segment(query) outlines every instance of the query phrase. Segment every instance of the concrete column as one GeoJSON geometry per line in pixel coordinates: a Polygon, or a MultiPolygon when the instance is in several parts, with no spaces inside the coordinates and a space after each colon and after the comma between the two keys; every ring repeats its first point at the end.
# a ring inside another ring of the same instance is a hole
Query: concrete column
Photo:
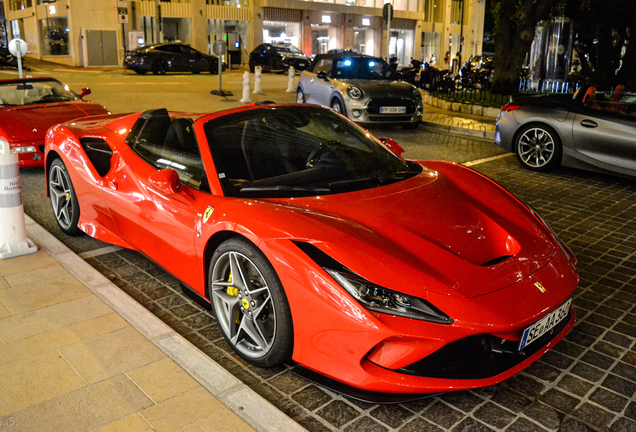
{"type": "Polygon", "coordinates": [[[191,13],[192,17],[191,28],[191,46],[196,49],[205,53],[209,52],[208,51],[207,17],[205,0],[191,0],[191,13]]]}

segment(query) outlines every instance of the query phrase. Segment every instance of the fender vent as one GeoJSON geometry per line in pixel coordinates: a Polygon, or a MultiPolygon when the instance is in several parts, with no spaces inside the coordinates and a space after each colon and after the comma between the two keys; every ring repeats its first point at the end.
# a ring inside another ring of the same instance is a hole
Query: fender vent
{"type": "Polygon", "coordinates": [[[80,142],[89,159],[100,176],[104,176],[110,171],[110,160],[113,153],[110,147],[105,140],[98,138],[86,137],[80,139],[80,142]]]}

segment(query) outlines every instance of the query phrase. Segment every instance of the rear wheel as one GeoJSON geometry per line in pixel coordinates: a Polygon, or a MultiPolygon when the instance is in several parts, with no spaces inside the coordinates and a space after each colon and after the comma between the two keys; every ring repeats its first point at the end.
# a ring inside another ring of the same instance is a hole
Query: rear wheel
{"type": "Polygon", "coordinates": [[[219,326],[226,340],[241,358],[257,367],[270,367],[290,359],[293,348],[293,326],[288,302],[281,283],[272,266],[264,255],[256,246],[242,238],[233,238],[221,244],[211,259],[208,276],[208,293],[219,326]]]}
{"type": "Polygon", "coordinates": [[[249,60],[249,68],[251,73],[254,73],[255,71],[255,64],[253,60],[249,60]]]}
{"type": "Polygon", "coordinates": [[[403,125],[403,128],[406,129],[413,130],[418,128],[420,124],[420,121],[416,121],[408,124],[403,125]]]}
{"type": "Polygon", "coordinates": [[[530,170],[544,172],[553,170],[560,165],[562,154],[562,144],[555,130],[546,125],[536,124],[530,124],[520,130],[515,141],[515,153],[521,165],[530,170]]]}
{"type": "Polygon", "coordinates": [[[138,74],[140,75],[144,75],[146,72],[146,70],[137,69],[133,70],[138,74]]]}
{"type": "Polygon", "coordinates": [[[61,159],[55,159],[52,163],[49,169],[48,182],[50,199],[56,221],[63,232],[69,235],[76,235],[80,233],[78,225],[80,210],[76,194],[67,169],[61,159]]]}
{"type": "Polygon", "coordinates": [[[152,73],[156,75],[161,75],[166,74],[167,68],[167,67],[164,61],[158,60],[153,63],[151,67],[152,73]]]}

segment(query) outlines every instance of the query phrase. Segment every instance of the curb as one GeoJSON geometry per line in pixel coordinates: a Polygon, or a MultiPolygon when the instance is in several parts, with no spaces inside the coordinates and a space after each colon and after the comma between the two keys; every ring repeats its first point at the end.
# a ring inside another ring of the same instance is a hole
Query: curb
{"type": "Polygon", "coordinates": [[[28,234],[40,247],[46,251],[80,282],[123,318],[152,343],[180,366],[216,398],[235,414],[258,432],[277,432],[281,431],[306,432],[304,428],[297,423],[215,362],[131,297],[115,285],[27,215],[25,215],[26,229],[28,234]]]}
{"type": "Polygon", "coordinates": [[[489,132],[480,130],[461,128],[462,127],[442,125],[437,123],[432,122],[428,122],[423,120],[421,124],[431,131],[435,131],[451,133],[455,134],[488,140],[494,140],[494,132],[489,132]]]}

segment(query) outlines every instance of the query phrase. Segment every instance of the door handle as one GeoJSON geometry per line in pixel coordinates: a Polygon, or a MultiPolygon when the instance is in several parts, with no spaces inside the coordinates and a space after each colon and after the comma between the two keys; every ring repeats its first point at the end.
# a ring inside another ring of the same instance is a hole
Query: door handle
{"type": "Polygon", "coordinates": [[[585,119],[580,122],[581,126],[589,128],[594,128],[598,127],[598,125],[597,123],[593,121],[588,119],[585,119]]]}

